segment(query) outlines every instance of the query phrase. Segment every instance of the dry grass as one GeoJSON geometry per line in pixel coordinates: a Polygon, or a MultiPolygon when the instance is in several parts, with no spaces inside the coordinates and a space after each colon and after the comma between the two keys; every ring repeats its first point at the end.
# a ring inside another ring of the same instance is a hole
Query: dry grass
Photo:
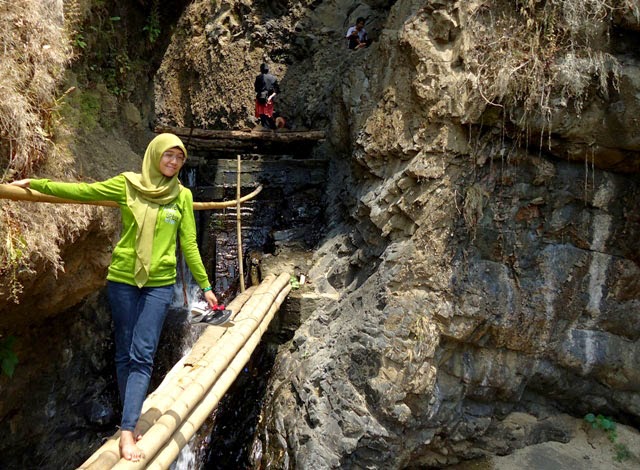
{"type": "Polygon", "coordinates": [[[65,268],[60,256],[60,242],[73,243],[104,210],[95,206],[24,203],[8,201],[0,201],[0,266],[0,291],[4,294],[2,298],[18,303],[22,292],[22,285],[25,280],[38,272],[49,270],[59,272],[65,268]]]}
{"type": "MultiPolygon", "coordinates": [[[[80,18],[81,0],[65,0],[64,6],[69,18],[64,18],[61,3],[37,0],[0,0],[0,127],[0,183],[31,176],[38,170],[62,178],[71,178],[73,159],[60,142],[66,131],[58,121],[57,109],[60,103],[59,87],[66,67],[74,56],[70,40],[77,32],[73,25],[80,18]]],[[[60,253],[61,241],[72,242],[97,216],[99,209],[83,206],[61,206],[46,204],[32,204],[0,201],[0,293],[18,303],[22,288],[22,281],[45,265],[56,271],[63,269],[60,253]]]]}
{"type": "Polygon", "coordinates": [[[637,2],[633,0],[612,0],[608,2],[601,0],[495,0],[481,3],[470,17],[468,29],[474,43],[479,45],[472,53],[468,66],[476,78],[473,87],[485,103],[503,108],[513,120],[523,126],[530,117],[544,118],[542,122],[549,123],[552,104],[573,105],[578,114],[590,93],[598,92],[606,95],[612,87],[617,87],[618,64],[615,58],[606,52],[611,17],[616,13],[631,12],[636,18],[640,18],[637,2]]]}
{"type": "Polygon", "coordinates": [[[71,57],[72,52],[66,32],[63,13],[56,2],[44,2],[36,0],[22,0],[18,2],[7,0],[0,0],[0,92],[3,98],[0,102],[0,162],[4,168],[3,180],[15,176],[25,176],[31,173],[47,156],[52,147],[51,138],[53,113],[57,104],[55,96],[58,84],[71,57]]]}

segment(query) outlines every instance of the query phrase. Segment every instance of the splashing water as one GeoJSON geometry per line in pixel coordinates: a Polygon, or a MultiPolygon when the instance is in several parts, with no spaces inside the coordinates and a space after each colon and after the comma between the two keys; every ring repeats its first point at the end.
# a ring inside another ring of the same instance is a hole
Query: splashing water
{"type": "Polygon", "coordinates": [[[196,463],[196,455],[194,451],[194,443],[195,439],[192,438],[187,445],[183,447],[178,457],[175,462],[170,465],[170,470],[192,470],[197,468],[196,463]]]}
{"type": "Polygon", "coordinates": [[[196,183],[196,181],[197,167],[188,167],[183,171],[186,175],[186,186],[190,188],[191,188],[195,187],[196,183]]]}

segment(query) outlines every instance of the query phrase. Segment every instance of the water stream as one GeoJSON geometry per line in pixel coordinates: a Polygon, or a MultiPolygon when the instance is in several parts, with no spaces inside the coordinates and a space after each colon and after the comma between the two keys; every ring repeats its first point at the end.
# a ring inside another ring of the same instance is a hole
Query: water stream
{"type": "MultiPolygon", "coordinates": [[[[171,466],[172,470],[255,468],[254,462],[260,462],[261,450],[252,446],[264,395],[279,344],[286,340],[275,331],[268,331],[246,366],[222,399],[217,408],[171,466]]],[[[250,181],[241,193],[251,192],[260,182],[266,186],[260,197],[244,204],[241,209],[243,251],[245,255],[245,284],[251,285],[251,257],[276,250],[274,239],[282,240],[297,233],[301,227],[319,225],[321,187],[317,182],[311,184],[298,172],[290,172],[284,160],[277,177],[260,172],[261,181],[250,181]],[[264,182],[278,180],[277,185],[264,182]]],[[[196,216],[200,251],[219,302],[226,304],[234,298],[239,289],[239,270],[235,208],[215,211],[197,211],[196,216]]],[[[168,347],[159,349],[157,361],[160,378],[187,352],[205,327],[189,325],[187,305],[198,299],[201,294],[188,269],[181,260],[179,268],[174,303],[168,315],[161,342],[168,347]]],[[[220,180],[220,170],[212,167],[224,166],[219,162],[184,168],[180,180],[193,191],[195,200],[210,200],[205,189],[215,186],[215,181],[222,182],[216,190],[223,193],[223,199],[235,199],[235,174],[227,170],[220,180]]],[[[298,165],[302,172],[306,171],[304,165],[298,165]]]]}

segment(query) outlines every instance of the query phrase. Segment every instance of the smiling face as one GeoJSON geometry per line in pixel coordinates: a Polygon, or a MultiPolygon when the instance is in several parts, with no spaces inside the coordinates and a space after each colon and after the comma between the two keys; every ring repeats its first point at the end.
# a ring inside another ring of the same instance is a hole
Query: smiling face
{"type": "Polygon", "coordinates": [[[163,153],[160,160],[159,167],[160,172],[165,176],[170,178],[178,174],[184,163],[185,159],[184,154],[181,149],[177,148],[170,148],[163,153]]]}

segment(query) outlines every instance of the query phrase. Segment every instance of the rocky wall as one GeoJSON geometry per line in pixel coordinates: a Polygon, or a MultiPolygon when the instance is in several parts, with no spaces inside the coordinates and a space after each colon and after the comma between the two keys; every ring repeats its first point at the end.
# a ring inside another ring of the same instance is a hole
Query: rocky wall
{"type": "MultiPolygon", "coordinates": [[[[275,106],[297,127],[325,128],[328,138],[312,155],[332,158],[326,185],[326,224],[305,289],[314,289],[315,308],[277,357],[256,438],[262,450],[254,465],[281,468],[400,468],[443,466],[492,454],[503,454],[547,440],[569,441],[574,430],[559,413],[603,412],[637,425],[640,385],[634,367],[638,357],[638,323],[634,317],[640,301],[637,248],[640,236],[637,127],[634,116],[638,105],[637,55],[631,46],[638,28],[632,11],[616,11],[610,46],[601,45],[618,65],[606,93],[588,80],[579,114],[563,100],[546,102],[545,113],[522,119],[517,109],[501,114],[498,96],[483,96],[472,29],[476,19],[493,11],[514,11],[514,2],[414,0],[354,2],[343,0],[288,2],[193,1],[177,22],[155,80],[155,114],[163,124],[228,129],[253,125],[253,80],[262,61],[269,63],[283,85],[275,106]],[[343,35],[358,16],[364,16],[373,44],[367,49],[349,52],[343,35]]],[[[19,419],[15,413],[2,415],[6,423],[19,419]]],[[[99,268],[89,278],[97,282],[99,268]]]]}
{"type": "Polygon", "coordinates": [[[588,411],[607,413],[624,422],[637,423],[640,385],[634,366],[639,354],[634,316],[638,306],[639,183],[635,169],[638,148],[633,142],[633,122],[618,115],[614,129],[604,114],[637,106],[633,81],[638,62],[625,54],[620,91],[605,100],[595,93],[579,117],[566,109],[552,114],[565,125],[555,125],[551,148],[527,144],[507,121],[484,120],[477,107],[491,108],[469,85],[471,70],[463,64],[472,45],[464,28],[477,2],[394,2],[371,49],[355,52],[350,74],[341,74],[335,94],[331,144],[336,172],[327,192],[333,220],[310,275],[316,292],[339,294],[305,322],[278,358],[259,436],[265,450],[260,464],[289,468],[395,468],[448,465],[549,440],[569,441],[572,432],[565,426],[551,423],[546,430],[516,427],[505,417],[522,410],[544,420],[563,410],[579,418],[588,411]],[[626,157],[614,164],[598,151],[600,141],[615,142],[626,157]],[[581,148],[596,135],[595,147],[576,164],[561,150],[566,147],[581,148]]]}

